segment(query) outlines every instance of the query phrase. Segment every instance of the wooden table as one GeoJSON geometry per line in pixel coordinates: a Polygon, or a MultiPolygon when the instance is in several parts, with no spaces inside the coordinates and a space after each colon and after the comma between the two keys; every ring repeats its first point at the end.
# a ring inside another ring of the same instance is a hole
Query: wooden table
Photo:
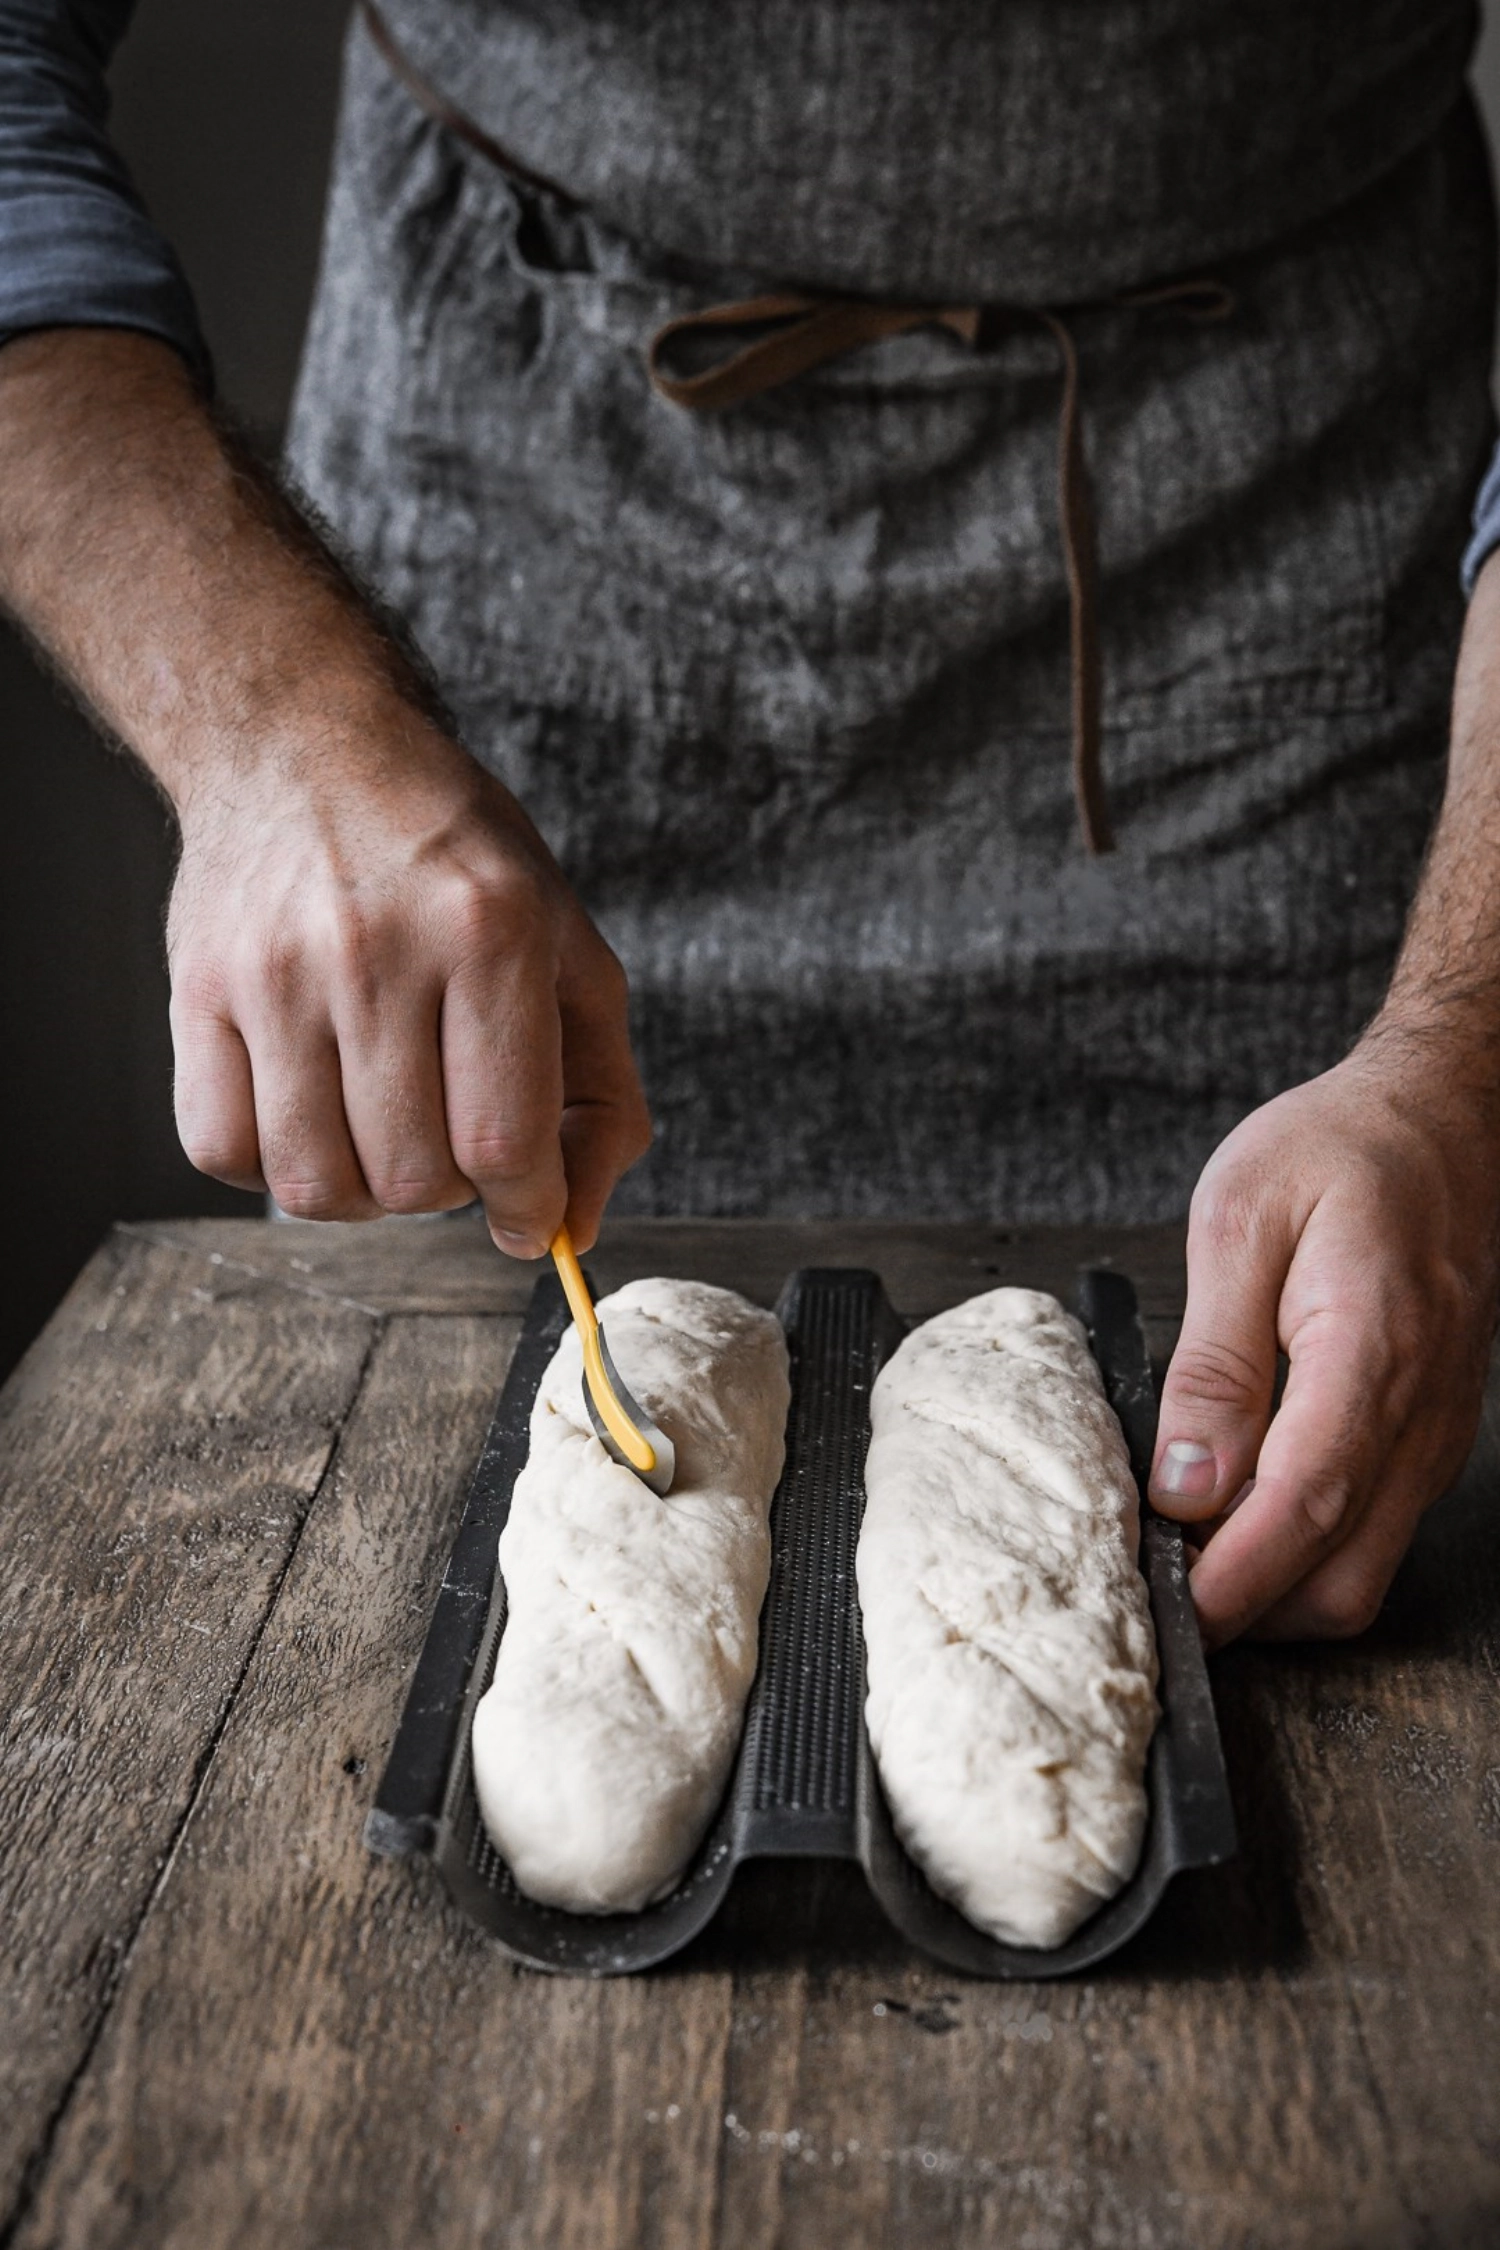
{"type": "MultiPolygon", "coordinates": [[[[1244,1843],[1235,1866],[1179,1881],[1145,1936],[1087,1981],[1005,1987],[965,1981],[905,1952],[847,1866],[794,1863],[746,1868],[718,1925],[664,1972],[594,1985],[519,1972],[451,1908],[429,1872],[369,1857],[360,1832],[529,1284],[465,1219],[352,1229],[216,1221],[117,1229],[4,1394],[4,2102],[0,2106],[0,2240],[18,2246],[400,2250],[467,2244],[602,2250],[860,2250],[983,2245],[1005,2250],[1382,2250],[1500,2244],[1500,1526],[1494,1410],[1465,1481],[1430,1520],[1377,1630],[1355,1646],[1227,1652],[1214,1674],[1244,1843]]],[[[1136,1273],[1160,1349],[1181,1306],[1177,1237],[923,1227],[620,1224],[592,1262],[607,1284],[644,1270],[702,1274],[768,1300],[797,1263],[873,1263],[910,1314],[1009,1278],[1064,1290],[1080,1257],[1109,1256],[1136,1273]]]]}

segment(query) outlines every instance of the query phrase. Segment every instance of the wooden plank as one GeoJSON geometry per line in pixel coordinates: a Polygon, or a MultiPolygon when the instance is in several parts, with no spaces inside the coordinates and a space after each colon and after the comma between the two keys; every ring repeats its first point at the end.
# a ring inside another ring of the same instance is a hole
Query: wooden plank
{"type": "Polygon", "coordinates": [[[1486,1430],[1458,1490],[1430,1517],[1377,1630],[1349,1647],[1233,1649],[1217,1661],[1215,1678],[1244,1841],[1238,1865],[1178,1883],[1155,1925],[1108,1969],[1079,1984],[998,1990],[935,1974],[891,1949],[851,1873],[829,1869],[792,1918],[769,1871],[742,1885],[713,1944],[740,1967],[728,2070],[721,2250],[806,2250],[839,2238],[890,2250],[903,2243],[1202,2246],[1490,2246],[1500,2238],[1500,1568],[1494,1535],[1500,1455],[1494,1385],[1486,1430]]]}
{"type": "Polygon", "coordinates": [[[1490,2246],[1500,2240],[1500,1553],[1500,1384],[1492,1375],[1481,1440],[1456,1490],[1429,1517],[1374,1634],[1337,1652],[1308,1647],[1281,1653],[1272,1673],[1276,1721],[1285,1738],[1303,1850],[1323,1902],[1325,1952],[1348,1966],[1348,1981],[1378,2107],[1395,2153],[1413,2240],[1490,2246]]]}
{"type": "Polygon", "coordinates": [[[81,2083],[17,2243],[208,2250],[227,2245],[514,2241],[520,2208],[540,2239],[594,2246],[646,2242],[667,2250],[703,2243],[711,2223],[730,1988],[728,1972],[592,1986],[523,1975],[447,1906],[431,1880],[365,1853],[360,1826],[423,1630],[462,1493],[518,1322],[398,1319],[380,1345],[334,1471],[317,1502],[222,1739],[188,1835],[137,1946],[94,2061],[81,2083]]]}
{"type": "Polygon", "coordinates": [[[96,2032],[115,1980],[192,1799],[198,1777],[359,1384],[375,1323],[337,1303],[316,1303],[202,1257],[114,1236],[97,1255],[0,1397],[0,1501],[6,1528],[0,1559],[4,1732],[0,1913],[5,1929],[0,2004],[6,2027],[5,2103],[0,2104],[0,2214],[6,2210],[96,2032]]]}
{"type": "Polygon", "coordinates": [[[1456,1495],[1431,1516],[1377,1632],[1348,1648],[1232,1650],[1216,1662],[1217,1687],[1245,1846],[1236,1866],[1179,1882],[1154,1926],[1105,1970],[1075,1985],[983,1986],[907,1955],[849,1867],[790,1864],[747,1868],[720,1922],[677,1964],[649,1978],[586,1986],[519,1973],[456,1916],[427,1874],[368,1859],[359,1832],[514,1323],[429,1315],[392,1321],[249,1665],[189,1822],[15,2238],[26,2250],[278,2243],[300,2250],[502,2241],[519,2250],[825,2250],[826,2245],[1129,2250],[1487,2249],[1500,2235],[1500,1915],[1500,1561],[1493,1536],[1500,1456],[1497,1413],[1456,1495]]]}
{"type": "MultiPolygon", "coordinates": [[[[1116,1264],[1136,1279],[1148,1317],[1170,1323],[1181,1311],[1183,1228],[1176,1225],[1133,1228],[1048,1228],[852,1221],[624,1220],[609,1222],[589,1263],[602,1290],[646,1272],[690,1276],[737,1288],[760,1303],[773,1303],[787,1275],[801,1265],[866,1265],[879,1270],[899,1311],[918,1319],[990,1287],[1016,1281],[1070,1298],[1077,1270],[1085,1262],[1116,1264]]],[[[524,1310],[537,1270],[497,1254],[476,1213],[444,1219],[396,1218],[363,1225],[224,1219],[144,1223],[130,1231],[276,1277],[290,1287],[337,1296],[382,1312],[518,1312],[524,1310]]]]}

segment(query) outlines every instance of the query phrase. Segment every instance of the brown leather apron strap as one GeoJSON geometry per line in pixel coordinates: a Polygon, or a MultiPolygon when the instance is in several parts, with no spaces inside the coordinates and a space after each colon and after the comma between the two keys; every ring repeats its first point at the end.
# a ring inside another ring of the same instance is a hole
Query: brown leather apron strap
{"type": "Polygon", "coordinates": [[[391,73],[417,103],[432,118],[509,176],[554,198],[566,209],[574,212],[582,207],[563,187],[522,163],[436,88],[410,61],[372,0],[359,0],[359,12],[372,42],[391,73]]]}
{"type": "MultiPolygon", "coordinates": [[[[973,347],[979,340],[984,308],[903,305],[804,294],[783,294],[709,306],[666,322],[650,340],[646,361],[654,387],[672,404],[699,411],[727,410],[864,345],[927,325],[941,326],[973,347]],[[678,340],[736,328],[768,331],[691,375],[673,375],[664,364],[664,353],[678,340]]],[[[1099,614],[1097,521],[1082,438],[1080,370],[1076,342],[1064,316],[1048,308],[1020,308],[1046,327],[1057,347],[1062,376],[1058,429],[1058,510],[1069,595],[1073,791],[1085,847],[1096,856],[1116,848],[1102,770],[1102,668],[1099,614]]],[[[1194,277],[1124,293],[1115,302],[1144,310],[1171,309],[1202,320],[1222,319],[1234,309],[1233,296],[1218,280],[1194,277]]]]}
{"type": "MultiPolygon", "coordinates": [[[[729,409],[868,343],[928,325],[942,326],[971,346],[979,341],[981,307],[945,308],[789,294],[714,305],[676,318],[659,329],[648,345],[647,365],[656,390],[673,404],[702,412],[729,409]],[[672,375],[662,361],[673,342],[734,329],[768,330],[694,375],[672,375]]],[[[1078,356],[1073,335],[1059,314],[1038,308],[1033,315],[1047,328],[1058,348],[1063,378],[1059,420],[1058,508],[1069,593],[1070,620],[1073,789],[1087,851],[1100,855],[1115,848],[1102,773],[1102,673],[1098,611],[1097,529],[1082,442],[1078,356]]]]}
{"type": "MultiPolygon", "coordinates": [[[[978,344],[985,308],[895,304],[836,296],[787,292],[705,307],[666,322],[650,339],[645,354],[651,384],[672,405],[698,412],[726,411],[865,345],[925,326],[941,326],[970,346],[978,344]],[[690,373],[672,374],[665,357],[681,339],[749,329],[749,340],[690,373]]],[[[1090,854],[1108,853],[1115,843],[1102,771],[1102,670],[1099,620],[1097,522],[1082,439],[1080,371],[1076,341],[1063,315],[1049,308],[990,308],[1035,318],[1047,328],[1057,346],[1062,376],[1058,431],[1058,509],[1069,595],[1071,671],[1072,780],[1082,835],[1090,854]]],[[[373,43],[396,78],[430,116],[519,183],[544,192],[570,211],[583,207],[563,188],[519,161],[427,81],[403,53],[371,0],[358,0],[373,43]]],[[[1196,320],[1223,320],[1235,309],[1233,294],[1214,278],[1191,278],[1123,293],[1112,302],[1145,311],[1166,308],[1196,320]]]]}
{"type": "Polygon", "coordinates": [[[828,296],[779,294],[707,307],[668,321],[650,339],[646,357],[651,381],[660,395],[675,405],[700,411],[724,410],[785,383],[840,355],[924,325],[941,325],[971,346],[978,340],[979,308],[916,307],[828,296]],[[663,365],[663,354],[676,338],[723,328],[763,328],[769,331],[692,376],[673,376],[663,365]]]}
{"type": "Polygon", "coordinates": [[[1073,791],[1084,842],[1090,854],[1101,855],[1116,848],[1102,772],[1102,662],[1099,619],[1097,522],[1082,440],[1078,351],[1072,332],[1058,314],[1041,308],[1037,315],[1053,336],[1062,363],[1063,385],[1058,428],[1058,507],[1069,595],[1073,791]]]}

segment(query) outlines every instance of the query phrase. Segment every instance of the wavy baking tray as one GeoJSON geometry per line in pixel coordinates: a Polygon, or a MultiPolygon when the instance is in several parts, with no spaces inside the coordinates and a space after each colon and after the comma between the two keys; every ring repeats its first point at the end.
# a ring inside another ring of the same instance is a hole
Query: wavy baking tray
{"type": "Polygon", "coordinates": [[[1133,1285],[1115,1271],[1085,1269],[1077,1303],[1143,1492],[1141,1557],[1159,1646],[1162,1714],[1148,1756],[1149,1823],[1140,1862],[1130,1881],[1063,1945],[1046,1951],[1002,1945],[982,1934],[933,1892],[897,1840],[865,1732],[863,1648],[854,1577],[872,1382],[906,1330],[873,1271],[811,1268],[792,1275],[776,1308],[788,1338],[792,1379],[786,1464],[772,1510],[773,1560],[743,1741],[723,1802],[693,1864],[670,1895],[639,1913],[585,1917],[537,1904],[520,1892],[481,1827],[469,1758],[472,1711],[490,1682],[507,1609],[496,1553],[515,1477],[527,1456],[529,1409],[569,1317],[554,1277],[538,1281],[477,1471],[393,1747],[364,1836],[378,1854],[431,1857],[457,1902],[518,1961],[548,1972],[597,1976],[644,1970],[684,1947],[714,1917],[740,1861],[760,1857],[837,1857],[857,1860],[886,1915],[912,1944],[947,1966],[987,1978],[1051,1978],[1097,1965],[1145,1924],[1175,1873],[1220,1863],[1236,1851],[1234,1820],[1214,1709],[1190,1595],[1180,1528],[1153,1513],[1143,1499],[1157,1421],[1154,1387],[1133,1285]]]}

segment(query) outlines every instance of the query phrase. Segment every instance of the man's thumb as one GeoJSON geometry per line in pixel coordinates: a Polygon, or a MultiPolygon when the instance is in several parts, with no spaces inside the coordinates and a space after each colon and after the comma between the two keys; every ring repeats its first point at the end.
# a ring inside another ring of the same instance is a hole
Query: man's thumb
{"type": "Polygon", "coordinates": [[[1224,1189],[1217,1183],[1213,1195],[1195,1200],[1188,1240],[1188,1296],[1182,1331],[1163,1387],[1157,1444],[1149,1488],[1151,1501],[1162,1514],[1186,1521],[1206,1520],[1226,1508],[1253,1475],[1270,1416],[1276,1375],[1278,1306],[1289,1260],[1275,1232],[1257,1227],[1241,1203],[1226,1204],[1224,1189]]]}

